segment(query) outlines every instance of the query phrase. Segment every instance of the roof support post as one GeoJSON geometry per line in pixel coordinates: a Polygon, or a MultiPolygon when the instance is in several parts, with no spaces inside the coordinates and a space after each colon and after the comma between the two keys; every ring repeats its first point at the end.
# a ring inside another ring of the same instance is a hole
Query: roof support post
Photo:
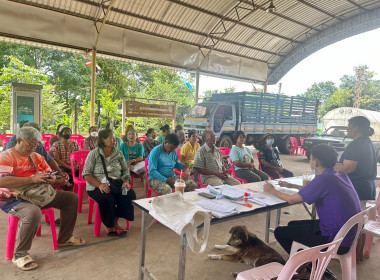
{"type": "Polygon", "coordinates": [[[264,85],[264,89],[263,89],[265,94],[266,92],[267,94],[268,81],[266,80],[263,85],[264,85]]]}
{"type": "Polygon", "coordinates": [[[126,125],[126,97],[124,96],[122,100],[122,135],[125,135],[126,125]]]}
{"type": "Polygon", "coordinates": [[[198,104],[199,96],[199,87],[200,73],[199,68],[196,73],[196,85],[195,100],[195,104],[198,104]]]}
{"type": "Polygon", "coordinates": [[[95,126],[95,94],[96,76],[96,51],[94,48],[92,51],[92,66],[91,85],[91,95],[90,114],[90,126],[95,126]]]}

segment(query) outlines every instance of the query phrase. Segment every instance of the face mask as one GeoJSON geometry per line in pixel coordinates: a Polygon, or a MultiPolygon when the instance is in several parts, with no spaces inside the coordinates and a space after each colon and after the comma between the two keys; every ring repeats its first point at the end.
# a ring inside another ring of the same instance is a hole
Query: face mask
{"type": "Polygon", "coordinates": [[[266,143],[269,145],[273,145],[274,141],[274,139],[269,139],[265,141],[267,142],[266,143]]]}
{"type": "Polygon", "coordinates": [[[90,133],[91,136],[96,137],[98,136],[98,132],[94,131],[90,133]]]}
{"type": "Polygon", "coordinates": [[[66,134],[62,136],[63,138],[68,140],[69,138],[70,140],[71,134],[66,134]]]}

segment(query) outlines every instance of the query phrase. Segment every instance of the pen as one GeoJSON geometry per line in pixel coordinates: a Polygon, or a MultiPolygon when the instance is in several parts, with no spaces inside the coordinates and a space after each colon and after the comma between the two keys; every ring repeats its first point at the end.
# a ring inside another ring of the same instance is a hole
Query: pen
{"type": "Polygon", "coordinates": [[[253,190],[249,188],[246,190],[248,190],[254,193],[258,193],[257,192],[256,190],[253,190]]]}

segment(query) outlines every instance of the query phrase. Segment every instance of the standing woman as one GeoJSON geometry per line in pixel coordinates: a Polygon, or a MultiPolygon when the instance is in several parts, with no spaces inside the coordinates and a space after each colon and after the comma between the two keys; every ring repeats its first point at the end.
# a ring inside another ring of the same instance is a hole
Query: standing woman
{"type": "Polygon", "coordinates": [[[246,134],[242,131],[236,131],[233,136],[234,141],[235,145],[231,150],[230,157],[235,167],[235,172],[237,177],[245,180],[249,182],[249,183],[254,182],[269,180],[269,176],[266,173],[256,169],[253,156],[251,152],[247,147],[243,146],[246,140],[246,134]]]}
{"type": "MultiPolygon", "coordinates": [[[[59,141],[55,142],[49,151],[53,154],[55,160],[62,171],[65,172],[71,173],[72,171],[71,167],[70,158],[71,153],[81,150],[76,142],[70,140],[71,135],[71,131],[70,127],[66,125],[62,125],[59,130],[58,134],[59,138],[59,141]]],[[[69,174],[69,183],[65,186],[70,190],[73,186],[73,176],[69,174]]],[[[78,166],[75,166],[75,172],[79,171],[78,170],[78,166]]]]}
{"type": "Polygon", "coordinates": [[[156,139],[155,141],[156,135],[156,133],[154,129],[153,128],[149,128],[146,134],[147,138],[143,143],[143,145],[145,156],[146,159],[148,157],[151,150],[153,150],[154,147],[160,145],[160,144],[156,139]]]}
{"type": "Polygon", "coordinates": [[[106,233],[110,236],[121,236],[126,235],[127,231],[118,224],[119,218],[123,218],[130,221],[134,221],[134,212],[132,200],[136,199],[136,195],[130,185],[131,178],[129,173],[129,169],[125,162],[123,154],[120,150],[115,148],[116,140],[114,133],[111,129],[104,129],[99,132],[98,141],[98,147],[90,152],[86,160],[82,175],[87,182],[86,188],[88,195],[98,203],[102,222],[106,227],[106,233]],[[101,157],[105,158],[104,159],[108,175],[111,179],[122,179],[123,183],[122,188],[127,188],[127,196],[122,193],[111,193],[108,181],[106,177],[101,157]]]}
{"type": "Polygon", "coordinates": [[[161,144],[165,142],[166,136],[171,133],[171,129],[169,125],[168,126],[167,124],[163,126],[159,129],[163,132],[162,133],[158,138],[157,141],[161,144]]]}
{"type": "Polygon", "coordinates": [[[369,120],[363,116],[357,116],[349,119],[348,124],[347,137],[354,139],[347,147],[341,157],[338,164],[336,164],[335,169],[345,172],[349,177],[353,185],[357,192],[362,205],[362,209],[364,209],[367,200],[374,200],[376,195],[375,188],[375,183],[374,181],[377,175],[377,167],[375,149],[369,137],[373,135],[374,131],[370,126],[369,120]]]}
{"type": "Polygon", "coordinates": [[[293,177],[293,173],[290,171],[284,168],[280,159],[279,154],[277,148],[273,147],[274,141],[274,137],[270,134],[266,134],[263,138],[263,143],[261,147],[260,146],[259,158],[263,171],[274,179],[278,179],[282,176],[287,178],[288,177],[293,177]]]}
{"type": "Polygon", "coordinates": [[[98,131],[97,127],[95,126],[91,126],[89,129],[89,137],[86,138],[84,142],[84,150],[86,150],[90,151],[96,148],[97,147],[98,131]]]}

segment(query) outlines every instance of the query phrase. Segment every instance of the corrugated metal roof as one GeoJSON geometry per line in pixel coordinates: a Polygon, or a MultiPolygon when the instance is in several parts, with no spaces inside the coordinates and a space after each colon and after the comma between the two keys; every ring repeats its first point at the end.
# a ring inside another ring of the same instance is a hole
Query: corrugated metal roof
{"type": "MultiPolygon", "coordinates": [[[[276,13],[267,13],[266,9],[271,1],[265,0],[206,0],[115,0],[105,26],[115,26],[130,30],[195,46],[202,50],[210,51],[257,61],[264,62],[269,66],[269,72],[270,82],[276,82],[287,68],[280,69],[289,61],[289,56],[294,56],[298,48],[309,45],[310,38],[317,36],[339,24],[355,17],[366,14],[370,16],[373,11],[380,8],[380,1],[374,0],[273,0],[276,9],[276,13]]],[[[8,2],[18,3],[22,9],[38,8],[93,21],[101,21],[107,8],[111,1],[99,0],[13,0],[8,2]]],[[[28,39],[19,34],[2,34],[0,26],[0,35],[28,39]]],[[[329,43],[325,41],[319,46],[313,46],[316,50],[329,43]]],[[[2,0],[1,5],[5,5],[6,1],[2,0]]],[[[122,52],[114,55],[123,56],[122,52]]],[[[200,58],[200,63],[206,58],[200,58]]],[[[129,59],[134,57],[125,57],[129,59]]]]}

